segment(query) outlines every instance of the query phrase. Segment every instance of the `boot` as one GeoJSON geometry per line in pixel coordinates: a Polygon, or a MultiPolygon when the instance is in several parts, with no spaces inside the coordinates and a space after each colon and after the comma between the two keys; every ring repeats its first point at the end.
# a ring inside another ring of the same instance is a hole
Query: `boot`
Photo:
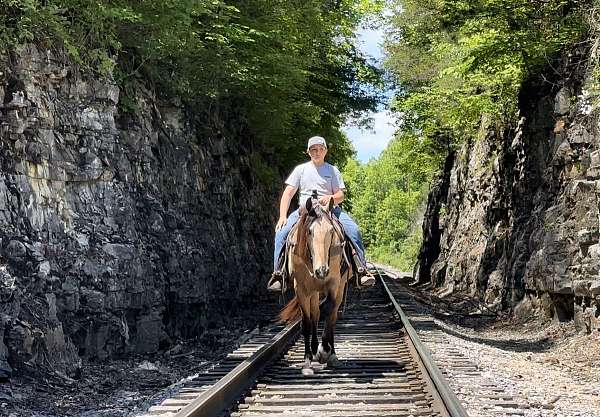
{"type": "Polygon", "coordinates": [[[352,255],[354,263],[357,267],[357,273],[358,277],[359,287],[372,287],[375,283],[375,278],[368,270],[363,264],[357,252],[353,249],[352,255]]]}
{"type": "Polygon", "coordinates": [[[274,292],[281,292],[282,288],[283,280],[283,275],[281,271],[274,271],[271,276],[271,277],[268,282],[267,287],[268,290],[274,292]]]}
{"type": "Polygon", "coordinates": [[[369,272],[366,268],[359,268],[359,276],[360,286],[363,287],[370,287],[374,285],[376,281],[374,275],[369,272]],[[362,270],[362,275],[360,271],[360,270],[362,270]]]}

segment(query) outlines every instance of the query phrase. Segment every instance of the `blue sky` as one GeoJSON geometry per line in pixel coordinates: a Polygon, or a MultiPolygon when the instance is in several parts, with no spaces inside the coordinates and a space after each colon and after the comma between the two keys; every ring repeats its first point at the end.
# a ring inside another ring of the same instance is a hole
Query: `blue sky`
{"type": "MultiPolygon", "coordinates": [[[[372,158],[377,158],[381,152],[387,145],[391,139],[396,128],[394,127],[395,117],[382,106],[377,112],[370,113],[370,116],[373,120],[372,129],[367,130],[348,124],[341,129],[346,133],[353,144],[356,151],[358,160],[363,163],[367,162],[372,158]]],[[[358,33],[358,46],[363,52],[377,61],[381,62],[383,55],[381,46],[384,38],[384,28],[375,29],[361,28],[358,33]]]]}

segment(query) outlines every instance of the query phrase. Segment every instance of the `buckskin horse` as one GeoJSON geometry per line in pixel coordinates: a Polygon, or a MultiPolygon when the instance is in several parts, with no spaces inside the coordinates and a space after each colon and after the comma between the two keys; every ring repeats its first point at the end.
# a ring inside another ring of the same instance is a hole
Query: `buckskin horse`
{"type": "Polygon", "coordinates": [[[301,216],[296,226],[292,229],[288,238],[287,257],[287,268],[294,283],[295,297],[280,311],[279,318],[283,321],[290,322],[302,316],[302,331],[304,338],[305,350],[302,374],[308,376],[315,374],[310,365],[313,359],[331,368],[339,364],[335,351],[334,340],[334,329],[336,324],[338,310],[342,301],[346,283],[352,272],[351,266],[348,266],[342,277],[342,259],[344,247],[344,236],[341,226],[332,212],[333,199],[327,207],[320,206],[316,198],[308,198],[305,207],[301,207],[301,216]],[[317,327],[321,312],[326,317],[320,346],[318,343],[317,327]],[[326,301],[320,307],[320,295],[326,295],[326,301]]]}

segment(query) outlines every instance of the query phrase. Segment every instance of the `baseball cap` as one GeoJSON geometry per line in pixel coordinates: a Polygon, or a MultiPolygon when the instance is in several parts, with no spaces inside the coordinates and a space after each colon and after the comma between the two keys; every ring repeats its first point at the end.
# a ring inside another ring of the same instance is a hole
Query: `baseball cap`
{"type": "Polygon", "coordinates": [[[309,150],[311,146],[317,145],[321,145],[327,148],[327,146],[326,142],[324,138],[319,136],[312,136],[308,141],[307,150],[309,150]]]}

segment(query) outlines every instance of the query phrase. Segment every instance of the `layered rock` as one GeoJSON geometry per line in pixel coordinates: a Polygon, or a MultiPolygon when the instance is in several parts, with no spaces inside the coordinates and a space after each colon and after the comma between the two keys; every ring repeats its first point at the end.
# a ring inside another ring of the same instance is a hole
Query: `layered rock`
{"type": "Polygon", "coordinates": [[[554,86],[531,85],[520,103],[522,118],[516,128],[503,130],[483,120],[479,137],[471,143],[464,144],[438,181],[430,195],[423,235],[437,238],[426,240],[422,248],[416,278],[422,282],[432,282],[443,292],[459,291],[482,300],[491,309],[512,309],[519,315],[544,313],[562,320],[574,318],[582,330],[600,329],[600,141],[600,114],[598,99],[585,90],[593,81],[590,73],[578,73],[573,63],[581,60],[583,52],[579,51],[566,61],[562,74],[568,74],[554,86]],[[439,253],[432,261],[431,253],[439,253]]]}
{"type": "Polygon", "coordinates": [[[198,335],[206,328],[224,323],[230,312],[253,302],[263,287],[270,257],[272,195],[253,176],[247,139],[242,130],[223,125],[199,130],[178,104],[159,102],[151,93],[139,94],[132,113],[122,114],[118,108],[120,91],[113,82],[82,78],[66,58],[29,46],[10,56],[0,58],[1,150],[0,159],[0,378],[9,376],[12,368],[35,368],[76,375],[81,357],[103,358],[135,352],[154,352],[176,339],[198,335]]]}

